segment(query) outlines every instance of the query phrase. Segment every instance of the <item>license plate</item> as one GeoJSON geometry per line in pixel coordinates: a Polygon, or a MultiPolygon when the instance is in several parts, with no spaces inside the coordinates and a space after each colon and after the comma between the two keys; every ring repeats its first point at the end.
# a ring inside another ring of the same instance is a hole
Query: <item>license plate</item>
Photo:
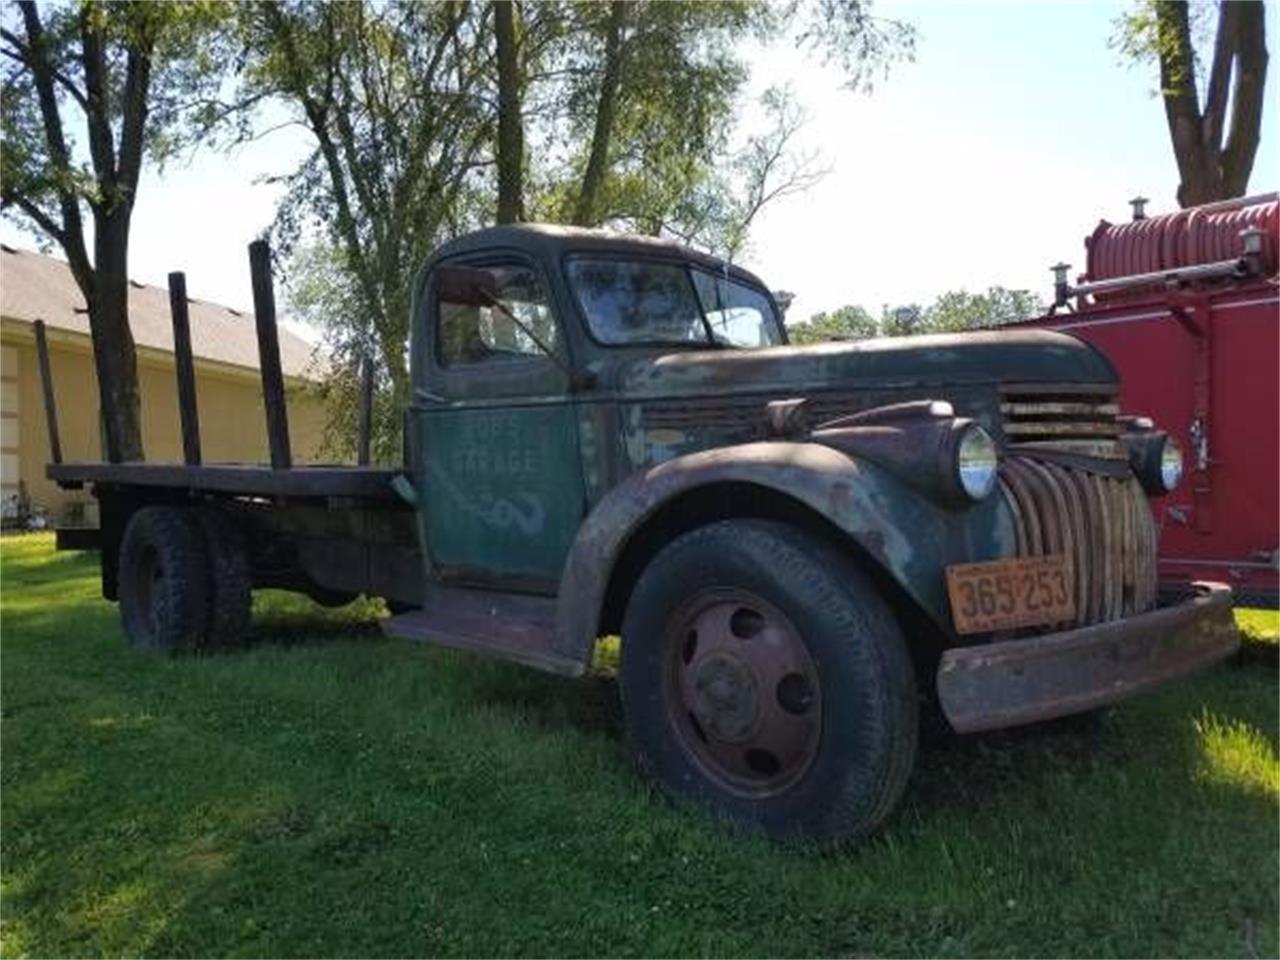
{"type": "Polygon", "coordinates": [[[1075,616],[1074,593],[1071,570],[1065,554],[1012,558],[987,562],[947,566],[946,573],[954,626],[958,633],[966,634],[1073,621],[1075,616]]]}

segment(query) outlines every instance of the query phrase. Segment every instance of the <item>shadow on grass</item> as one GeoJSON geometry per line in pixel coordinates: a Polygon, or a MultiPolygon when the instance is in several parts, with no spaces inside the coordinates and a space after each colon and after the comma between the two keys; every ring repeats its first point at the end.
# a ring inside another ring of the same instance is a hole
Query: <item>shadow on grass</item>
{"type": "Polygon", "coordinates": [[[1260,637],[1244,632],[1240,649],[1230,661],[1233,666],[1244,667],[1262,667],[1275,671],[1280,665],[1280,645],[1274,638],[1260,637]]]}
{"type": "Polygon", "coordinates": [[[318,617],[314,615],[285,613],[255,617],[244,649],[257,646],[273,646],[287,648],[318,646],[347,641],[385,640],[377,619],[372,617],[344,619],[318,617]]]}
{"type": "Polygon", "coordinates": [[[495,663],[486,665],[472,677],[470,691],[476,700],[492,708],[517,714],[550,731],[570,729],[591,735],[603,735],[618,742],[622,740],[623,720],[616,679],[610,674],[595,672],[573,679],[538,673],[522,667],[495,663]]]}
{"type": "MultiPolygon", "coordinates": [[[[1060,782],[1082,781],[1111,769],[1142,763],[1154,746],[1142,730],[1133,729],[1131,710],[1140,710],[1139,701],[1008,729],[968,735],[955,734],[940,717],[923,721],[916,766],[904,798],[926,822],[939,810],[954,811],[958,806],[976,811],[988,809],[998,796],[1048,788],[1060,782]]],[[[547,731],[572,730],[623,740],[623,719],[615,676],[597,671],[577,680],[560,678],[501,663],[488,663],[471,677],[469,694],[487,706],[531,720],[547,731]]],[[[1183,679],[1167,690],[1150,692],[1143,697],[1166,697],[1166,705],[1159,710],[1160,750],[1169,752],[1172,765],[1192,779],[1203,759],[1197,724],[1207,715],[1227,724],[1241,724],[1275,744],[1279,731],[1265,728],[1265,719],[1241,709],[1230,688],[1238,674],[1264,682],[1273,675],[1263,669],[1266,653],[1251,653],[1201,677],[1183,679]],[[1185,685],[1200,683],[1195,697],[1185,685]]],[[[1143,711],[1144,725],[1152,721],[1143,711]]]]}

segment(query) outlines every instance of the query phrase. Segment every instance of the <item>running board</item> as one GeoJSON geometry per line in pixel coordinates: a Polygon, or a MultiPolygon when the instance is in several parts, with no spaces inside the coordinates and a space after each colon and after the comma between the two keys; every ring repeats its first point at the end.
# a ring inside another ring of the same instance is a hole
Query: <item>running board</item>
{"type": "Polygon", "coordinates": [[[584,663],[560,655],[554,650],[555,600],[551,598],[441,586],[429,583],[424,592],[423,607],[382,620],[382,629],[389,636],[484,653],[514,661],[546,671],[569,676],[580,676],[584,671],[584,663]]]}

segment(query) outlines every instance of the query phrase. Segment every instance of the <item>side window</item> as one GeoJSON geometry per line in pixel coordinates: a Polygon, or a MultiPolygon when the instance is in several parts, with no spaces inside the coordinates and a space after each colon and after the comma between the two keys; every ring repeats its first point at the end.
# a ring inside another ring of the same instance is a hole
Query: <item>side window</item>
{"type": "Polygon", "coordinates": [[[494,278],[494,296],[500,306],[457,303],[442,299],[437,302],[438,337],[437,342],[438,359],[442,366],[499,363],[534,357],[546,358],[544,346],[552,351],[559,350],[558,333],[545,290],[535,271],[525,265],[497,265],[478,267],[494,278]]]}

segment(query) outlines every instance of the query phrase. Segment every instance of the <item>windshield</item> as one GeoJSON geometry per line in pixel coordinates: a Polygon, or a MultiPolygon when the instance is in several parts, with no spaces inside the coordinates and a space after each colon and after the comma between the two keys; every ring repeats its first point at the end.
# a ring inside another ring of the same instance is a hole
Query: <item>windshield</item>
{"type": "Polygon", "coordinates": [[[730,279],[684,265],[643,261],[576,259],[569,261],[568,274],[594,338],[607,345],[675,343],[716,344],[735,347],[761,347],[781,343],[780,326],[768,297],[761,291],[730,279]]]}

